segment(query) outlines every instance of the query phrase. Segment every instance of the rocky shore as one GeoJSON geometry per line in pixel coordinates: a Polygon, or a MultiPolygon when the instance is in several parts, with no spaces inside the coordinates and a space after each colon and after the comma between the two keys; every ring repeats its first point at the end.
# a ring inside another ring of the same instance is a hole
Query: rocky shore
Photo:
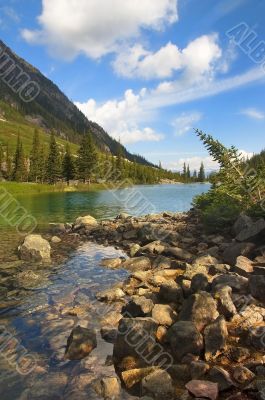
{"type": "MultiPolygon", "coordinates": [[[[85,241],[94,241],[105,246],[113,245],[127,253],[128,258],[103,259],[102,265],[113,270],[124,269],[129,270],[129,277],[115,286],[97,294],[97,300],[106,303],[106,313],[102,315],[101,328],[102,339],[113,344],[113,361],[117,376],[103,378],[94,384],[95,392],[104,399],[123,400],[120,390],[121,385],[130,395],[145,399],[185,400],[200,399],[227,399],[232,400],[265,399],[265,220],[254,221],[242,214],[231,231],[224,234],[208,234],[204,232],[196,211],[186,213],[167,213],[138,217],[121,214],[114,220],[97,222],[92,216],[79,217],[73,224],[52,224],[49,241],[37,235],[27,237],[19,249],[20,259],[48,263],[56,254],[56,246],[66,246],[74,239],[76,245],[85,241]]],[[[65,358],[77,361],[88,356],[97,345],[95,334],[91,328],[75,327],[66,344],[65,358]]]]}

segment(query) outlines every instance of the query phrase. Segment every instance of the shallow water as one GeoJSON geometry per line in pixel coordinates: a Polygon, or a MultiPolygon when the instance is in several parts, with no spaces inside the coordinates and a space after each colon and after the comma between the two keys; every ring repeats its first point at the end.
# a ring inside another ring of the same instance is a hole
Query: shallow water
{"type": "MultiPolygon", "coordinates": [[[[97,333],[98,346],[87,358],[80,362],[64,361],[64,355],[66,342],[74,326],[93,327],[99,331],[99,323],[103,316],[110,311],[109,307],[95,300],[95,294],[119,281],[123,280],[128,274],[123,270],[113,271],[100,266],[101,258],[126,256],[123,252],[110,247],[105,247],[90,243],[81,246],[72,256],[69,260],[62,265],[47,271],[47,275],[40,287],[33,288],[9,297],[9,300],[19,301],[16,306],[0,309],[1,315],[1,324],[5,331],[12,334],[26,350],[27,354],[34,358],[35,367],[32,372],[24,376],[17,371],[17,365],[8,362],[8,356],[7,349],[0,347],[0,399],[5,400],[12,400],[19,399],[21,394],[28,388],[37,385],[40,391],[45,390],[48,381],[54,376],[61,382],[56,391],[56,395],[63,397],[71,380],[83,373],[93,376],[104,373],[110,374],[114,369],[105,365],[106,357],[112,354],[112,345],[105,342],[101,339],[99,332],[97,333]],[[84,304],[89,305],[89,310],[81,318],[63,315],[66,308],[84,304]],[[56,377],[59,372],[64,373],[65,377],[56,377]],[[68,385],[63,383],[66,376],[68,385]]],[[[34,398],[35,389],[30,389],[29,398],[34,398]]]]}

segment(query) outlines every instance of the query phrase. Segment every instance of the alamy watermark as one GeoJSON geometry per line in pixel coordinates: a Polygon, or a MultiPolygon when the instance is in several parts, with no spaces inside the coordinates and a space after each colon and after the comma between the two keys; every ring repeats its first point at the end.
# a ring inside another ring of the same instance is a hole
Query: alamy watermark
{"type": "Polygon", "coordinates": [[[20,99],[24,102],[29,103],[36,99],[40,92],[40,86],[36,81],[32,80],[30,76],[25,72],[22,69],[11,56],[7,53],[6,48],[5,49],[0,42],[0,79],[15,93],[19,95],[20,99]]]}
{"type": "Polygon", "coordinates": [[[257,33],[249,27],[248,23],[241,22],[226,32],[226,36],[246,54],[255,64],[260,64],[265,73],[265,41],[260,39],[257,33]]]}

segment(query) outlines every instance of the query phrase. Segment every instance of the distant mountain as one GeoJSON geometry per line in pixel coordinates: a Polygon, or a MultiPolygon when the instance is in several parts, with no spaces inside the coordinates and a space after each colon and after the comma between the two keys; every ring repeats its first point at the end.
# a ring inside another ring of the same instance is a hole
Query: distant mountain
{"type": "MultiPolygon", "coordinates": [[[[95,122],[89,121],[85,116],[52,81],[47,78],[38,70],[17,55],[0,40],[0,99],[11,104],[19,110],[25,116],[26,120],[41,126],[49,130],[55,130],[56,134],[62,138],[78,144],[82,135],[89,130],[92,134],[96,143],[100,150],[117,155],[119,151],[120,145],[117,141],[110,137],[106,131],[95,122]],[[32,91],[32,96],[37,95],[33,101],[26,102],[22,99],[28,99],[27,93],[27,89],[32,91]],[[21,87],[24,82],[25,91],[21,91],[21,87]],[[32,82],[26,86],[27,79],[32,82]]],[[[140,164],[152,166],[152,164],[140,156],[129,153],[122,145],[124,157],[131,161],[135,161],[140,164]]]]}

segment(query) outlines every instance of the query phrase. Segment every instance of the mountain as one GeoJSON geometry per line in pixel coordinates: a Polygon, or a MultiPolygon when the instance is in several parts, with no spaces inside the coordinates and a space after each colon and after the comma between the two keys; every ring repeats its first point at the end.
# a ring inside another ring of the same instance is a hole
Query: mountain
{"type": "MultiPolygon", "coordinates": [[[[98,147],[102,151],[111,153],[116,156],[120,150],[120,145],[117,141],[110,137],[106,131],[95,122],[89,121],[81,111],[67,97],[53,82],[46,77],[38,70],[17,55],[0,40],[0,99],[10,104],[25,116],[26,120],[38,125],[48,130],[54,130],[58,136],[71,142],[78,144],[83,134],[89,131],[91,132],[98,147]],[[33,97],[36,93],[36,97],[33,101],[27,102],[22,100],[28,100],[27,89],[31,89],[33,97]],[[26,84],[26,79],[32,83],[26,84]],[[22,87],[26,87],[24,91],[22,87]]],[[[132,154],[122,145],[122,150],[124,157],[131,161],[135,161],[140,164],[154,166],[141,156],[132,154]]]]}

